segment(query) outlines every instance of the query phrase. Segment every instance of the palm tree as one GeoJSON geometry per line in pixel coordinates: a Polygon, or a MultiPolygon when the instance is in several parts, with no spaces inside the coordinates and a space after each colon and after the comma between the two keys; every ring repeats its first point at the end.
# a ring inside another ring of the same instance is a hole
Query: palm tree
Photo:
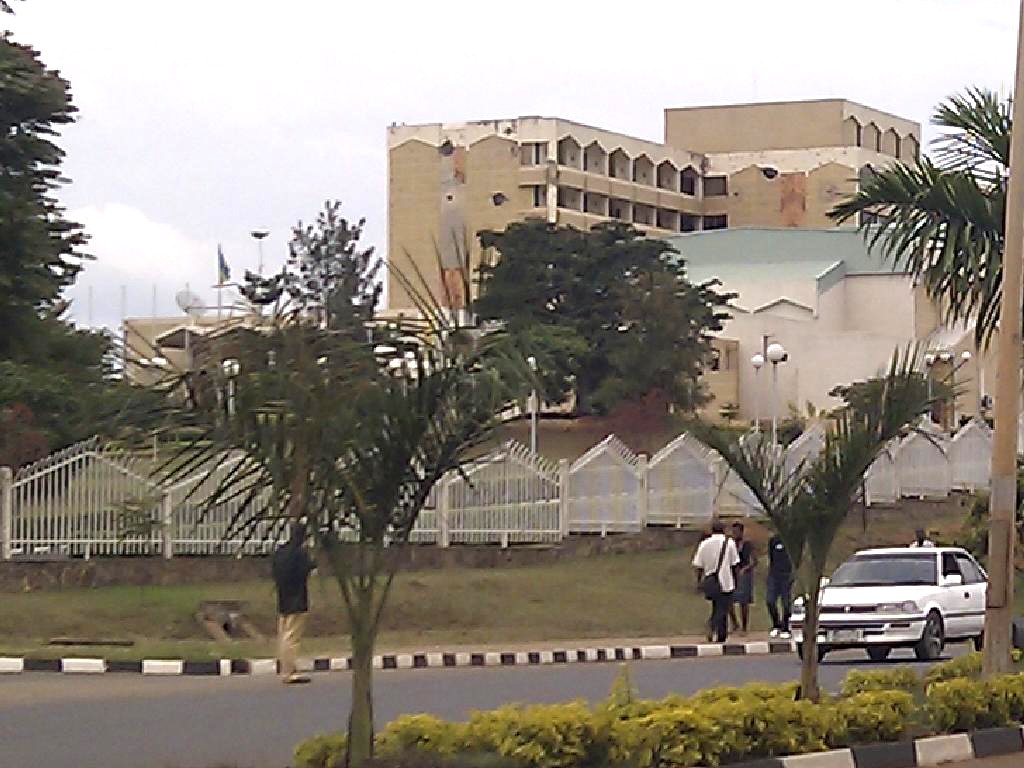
{"type": "Polygon", "coordinates": [[[974,321],[976,341],[982,347],[990,342],[999,315],[1011,122],[1009,102],[983,88],[971,88],[939,105],[931,121],[944,130],[933,145],[933,158],[923,157],[911,164],[898,163],[864,174],[859,192],[835,206],[829,215],[839,223],[856,218],[872,248],[878,247],[883,257],[921,279],[930,296],[943,307],[950,321],[974,321]]]}
{"type": "MultiPolygon", "coordinates": [[[[342,596],[352,643],[352,701],[348,724],[348,765],[356,765],[373,756],[372,658],[378,632],[401,555],[433,488],[445,473],[457,469],[471,451],[490,438],[502,415],[511,411],[528,370],[509,351],[505,335],[460,326],[441,305],[400,274],[394,275],[420,304],[421,320],[380,328],[374,344],[369,343],[361,314],[352,311],[376,285],[367,251],[358,269],[340,269],[358,257],[349,227],[321,220],[320,232],[304,230],[307,244],[297,249],[316,258],[294,258],[280,275],[268,279],[250,275],[243,293],[261,314],[257,328],[227,325],[212,336],[199,353],[207,362],[189,400],[178,409],[182,420],[197,424],[197,436],[160,470],[164,482],[200,475],[207,479],[195,487],[214,488],[200,503],[208,509],[235,501],[239,510],[224,537],[275,539],[292,520],[307,520],[322,566],[335,578],[342,596]]],[[[301,230],[292,244],[301,246],[301,230]]]]}
{"type": "Polygon", "coordinates": [[[701,422],[694,427],[699,438],[720,454],[728,466],[751,489],[769,521],[783,541],[802,580],[806,596],[806,614],[801,652],[801,697],[819,700],[817,644],[819,585],[827,567],[829,555],[838,530],[861,497],[865,472],[891,441],[909,429],[932,405],[918,372],[917,354],[909,350],[894,356],[884,377],[844,387],[847,403],[830,416],[831,428],[826,434],[823,449],[818,456],[787,467],[786,453],[766,439],[736,438],[727,431],[701,422]]]}

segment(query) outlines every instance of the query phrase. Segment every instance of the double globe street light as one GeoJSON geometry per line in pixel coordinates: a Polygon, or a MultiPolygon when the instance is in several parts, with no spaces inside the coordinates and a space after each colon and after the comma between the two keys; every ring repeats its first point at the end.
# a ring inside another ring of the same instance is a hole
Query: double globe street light
{"type": "Polygon", "coordinates": [[[789,354],[780,343],[772,343],[767,346],[764,356],[759,353],[752,356],[750,361],[755,371],[755,430],[760,432],[760,395],[759,374],[766,362],[770,362],[772,366],[772,393],[771,412],[772,416],[771,439],[773,444],[777,444],[778,412],[778,365],[788,360],[789,354]]]}

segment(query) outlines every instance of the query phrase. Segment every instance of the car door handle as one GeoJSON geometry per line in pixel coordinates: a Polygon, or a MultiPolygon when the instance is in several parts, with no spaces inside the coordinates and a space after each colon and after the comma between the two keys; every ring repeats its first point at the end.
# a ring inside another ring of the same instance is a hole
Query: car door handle
{"type": "Polygon", "coordinates": [[[964,592],[964,598],[966,599],[970,599],[970,593],[968,592],[964,592]]]}

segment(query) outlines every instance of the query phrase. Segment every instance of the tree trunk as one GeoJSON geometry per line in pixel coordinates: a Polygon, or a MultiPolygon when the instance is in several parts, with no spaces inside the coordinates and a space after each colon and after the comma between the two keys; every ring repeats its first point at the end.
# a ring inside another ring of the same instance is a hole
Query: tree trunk
{"type": "Polygon", "coordinates": [[[867,497],[866,480],[862,478],[860,497],[862,532],[862,545],[866,547],[869,543],[868,536],[868,516],[867,497]]]}
{"type": "Polygon", "coordinates": [[[353,617],[351,634],[352,646],[352,698],[348,734],[348,767],[355,768],[373,756],[374,726],[373,721],[372,680],[374,641],[371,625],[371,605],[361,599],[358,603],[359,618],[353,617]]]}
{"type": "Polygon", "coordinates": [[[805,618],[803,636],[803,657],[801,661],[801,669],[800,698],[818,702],[820,698],[820,691],[818,679],[818,647],[819,601],[821,574],[816,568],[812,568],[809,580],[810,584],[805,606],[805,618]]]}

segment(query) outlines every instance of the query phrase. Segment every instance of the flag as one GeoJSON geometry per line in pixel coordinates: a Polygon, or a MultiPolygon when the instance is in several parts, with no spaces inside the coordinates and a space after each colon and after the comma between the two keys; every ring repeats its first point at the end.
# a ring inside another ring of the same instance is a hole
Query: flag
{"type": "Polygon", "coordinates": [[[231,274],[230,269],[223,253],[222,246],[218,244],[218,285],[223,285],[229,281],[231,274]]]}

